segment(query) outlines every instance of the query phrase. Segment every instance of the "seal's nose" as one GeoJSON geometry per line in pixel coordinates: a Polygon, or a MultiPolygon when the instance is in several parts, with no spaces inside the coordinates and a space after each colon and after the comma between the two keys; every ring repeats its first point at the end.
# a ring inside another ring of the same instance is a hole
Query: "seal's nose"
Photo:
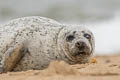
{"type": "Polygon", "coordinates": [[[80,49],[84,49],[86,45],[85,42],[77,41],[79,42],[76,42],[75,46],[80,49]]]}

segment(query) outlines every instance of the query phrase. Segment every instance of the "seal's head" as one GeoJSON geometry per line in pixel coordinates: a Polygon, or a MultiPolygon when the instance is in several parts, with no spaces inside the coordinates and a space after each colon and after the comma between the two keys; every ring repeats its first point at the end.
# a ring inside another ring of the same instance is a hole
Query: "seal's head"
{"type": "Polygon", "coordinates": [[[66,57],[70,60],[72,61],[69,63],[85,63],[89,62],[90,58],[93,53],[94,49],[94,37],[91,31],[83,27],[77,26],[73,26],[71,27],[66,28],[68,29],[63,29],[64,32],[62,32],[63,36],[62,39],[63,39],[60,45],[61,45],[61,48],[65,54],[66,57]]]}

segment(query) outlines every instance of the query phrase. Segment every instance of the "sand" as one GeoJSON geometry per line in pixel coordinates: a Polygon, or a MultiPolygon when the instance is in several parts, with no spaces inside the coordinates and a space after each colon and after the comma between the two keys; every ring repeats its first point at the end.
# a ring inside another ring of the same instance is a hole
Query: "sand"
{"type": "Polygon", "coordinates": [[[0,74],[0,80],[120,80],[120,55],[116,55],[114,56],[97,56],[96,58],[97,62],[96,63],[84,64],[69,65],[66,63],[62,61],[60,62],[55,61],[51,63],[47,69],[43,70],[33,70],[17,72],[11,72],[0,74]]]}

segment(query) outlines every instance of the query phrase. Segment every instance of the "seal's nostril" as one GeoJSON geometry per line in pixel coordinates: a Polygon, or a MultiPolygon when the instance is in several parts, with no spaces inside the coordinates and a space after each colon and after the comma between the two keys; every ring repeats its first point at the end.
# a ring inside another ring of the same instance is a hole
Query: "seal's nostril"
{"type": "Polygon", "coordinates": [[[83,44],[83,42],[77,42],[76,45],[78,46],[82,46],[83,44]]]}
{"type": "Polygon", "coordinates": [[[80,46],[80,43],[78,42],[75,44],[78,46],[80,46]]]}
{"type": "Polygon", "coordinates": [[[77,42],[76,45],[76,47],[80,48],[84,48],[85,44],[84,42],[77,42]]]}

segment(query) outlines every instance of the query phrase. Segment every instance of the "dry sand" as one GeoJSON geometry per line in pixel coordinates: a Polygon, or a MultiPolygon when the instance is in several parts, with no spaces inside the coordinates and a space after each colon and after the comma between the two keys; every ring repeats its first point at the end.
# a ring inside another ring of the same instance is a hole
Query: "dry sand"
{"type": "Polygon", "coordinates": [[[60,62],[52,62],[48,68],[44,70],[33,70],[18,72],[11,72],[0,74],[0,80],[120,80],[120,55],[115,55],[117,56],[98,56],[96,57],[97,61],[97,63],[84,64],[70,65],[67,64],[62,61],[60,62]]]}

